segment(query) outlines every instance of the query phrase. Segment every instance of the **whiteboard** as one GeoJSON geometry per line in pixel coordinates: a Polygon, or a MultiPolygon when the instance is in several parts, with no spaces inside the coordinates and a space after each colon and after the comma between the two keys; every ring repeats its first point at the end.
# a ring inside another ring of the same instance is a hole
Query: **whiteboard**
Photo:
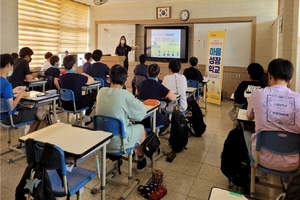
{"type": "Polygon", "coordinates": [[[208,34],[210,30],[226,30],[226,36],[224,56],[224,66],[247,67],[251,60],[251,52],[252,30],[252,26],[251,22],[242,22],[238,23],[228,23],[196,24],[194,26],[194,56],[198,58],[198,63],[201,64],[206,65],[206,59],[208,49],[207,48],[208,34]]]}
{"type": "MultiPolygon", "coordinates": [[[[98,24],[98,35],[97,37],[98,41],[97,48],[101,50],[104,54],[111,54],[113,57],[115,54],[115,50],[119,43],[119,41],[120,37],[124,35],[126,37],[126,41],[127,45],[132,46],[136,45],[135,44],[136,33],[136,25],[128,25],[108,24],[98,24]]],[[[129,61],[134,61],[135,59],[135,53],[133,52],[129,52],[128,57],[129,61]]]]}

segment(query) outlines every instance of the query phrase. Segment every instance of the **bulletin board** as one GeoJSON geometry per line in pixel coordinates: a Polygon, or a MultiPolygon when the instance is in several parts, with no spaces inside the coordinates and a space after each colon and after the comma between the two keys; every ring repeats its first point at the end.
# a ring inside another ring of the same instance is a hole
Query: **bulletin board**
{"type": "Polygon", "coordinates": [[[224,66],[243,67],[247,67],[251,61],[252,37],[252,22],[236,22],[232,23],[194,23],[194,44],[193,42],[194,50],[194,54],[198,59],[198,63],[204,65],[206,64],[207,48],[208,34],[209,30],[226,30],[226,37],[224,53],[224,66]]]}
{"type": "MultiPolygon", "coordinates": [[[[119,43],[119,40],[121,36],[125,36],[127,45],[132,46],[133,46],[137,43],[135,43],[136,37],[136,25],[118,24],[98,24],[97,47],[99,49],[104,53],[102,54],[111,54],[113,57],[115,54],[115,50],[119,43]]],[[[129,61],[134,61],[135,59],[135,53],[133,52],[129,52],[128,57],[129,61]]]]}

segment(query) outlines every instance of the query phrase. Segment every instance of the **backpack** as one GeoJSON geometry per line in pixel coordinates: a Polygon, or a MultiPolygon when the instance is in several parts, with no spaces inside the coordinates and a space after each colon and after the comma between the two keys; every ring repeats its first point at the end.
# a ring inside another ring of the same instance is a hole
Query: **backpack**
{"type": "Polygon", "coordinates": [[[28,139],[28,150],[27,152],[30,164],[26,168],[20,181],[16,189],[15,196],[15,200],[26,200],[25,194],[30,194],[34,200],[55,200],[55,197],[52,191],[52,186],[47,171],[43,166],[48,160],[48,156],[52,153],[53,145],[46,143],[44,147],[40,161],[38,162],[35,161],[35,157],[33,139],[28,139]]]}
{"type": "Polygon", "coordinates": [[[230,182],[239,187],[247,187],[249,182],[248,176],[250,172],[250,161],[248,156],[248,152],[244,137],[242,125],[239,123],[236,128],[230,131],[224,143],[224,147],[221,156],[221,170],[224,175],[228,178],[230,182]]]}
{"type": "Polygon", "coordinates": [[[53,76],[47,76],[43,79],[46,81],[45,86],[45,90],[47,91],[48,90],[53,89],[54,81],[53,83],[54,79],[53,76]]]}
{"type": "Polygon", "coordinates": [[[180,111],[179,111],[177,106],[175,106],[173,112],[172,111],[171,125],[170,136],[168,140],[169,142],[169,146],[174,150],[172,151],[178,152],[182,151],[186,146],[188,141],[189,130],[186,119],[180,111]]]}
{"type": "Polygon", "coordinates": [[[205,132],[206,128],[206,124],[204,123],[203,116],[202,112],[196,100],[193,100],[189,102],[189,110],[193,111],[192,112],[192,116],[187,116],[186,118],[188,119],[190,131],[193,136],[199,137],[205,132]]]}

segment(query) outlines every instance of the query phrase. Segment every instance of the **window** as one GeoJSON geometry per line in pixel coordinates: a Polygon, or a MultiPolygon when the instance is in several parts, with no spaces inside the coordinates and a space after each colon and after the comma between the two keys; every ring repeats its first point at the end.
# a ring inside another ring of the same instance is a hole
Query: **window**
{"type": "Polygon", "coordinates": [[[24,1],[19,1],[19,49],[26,46],[31,48],[34,52],[30,66],[35,67],[41,66],[44,62],[44,54],[49,51],[54,54],[63,53],[66,49],[72,54],[74,54],[86,52],[87,48],[88,20],[88,6],[83,4],[77,3],[70,0],[28,0],[24,1]]]}

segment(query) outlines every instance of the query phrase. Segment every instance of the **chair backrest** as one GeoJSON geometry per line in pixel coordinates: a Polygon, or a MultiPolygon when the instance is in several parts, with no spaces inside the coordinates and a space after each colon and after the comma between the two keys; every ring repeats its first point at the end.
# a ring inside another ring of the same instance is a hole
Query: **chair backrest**
{"type": "Polygon", "coordinates": [[[12,113],[9,101],[7,99],[3,98],[1,98],[0,101],[0,120],[2,120],[2,116],[9,116],[10,118],[11,125],[14,126],[14,124],[12,118],[12,113]]]}
{"type": "MultiPolygon", "coordinates": [[[[62,176],[63,184],[66,194],[68,193],[67,181],[66,177],[67,173],[66,168],[64,151],[59,147],[54,145],[52,151],[50,155],[48,155],[48,162],[44,163],[43,167],[47,170],[59,170],[56,172],[60,172],[62,176]]],[[[41,142],[33,141],[33,150],[35,158],[35,161],[38,162],[41,160],[42,155],[45,144],[41,142]]],[[[28,152],[30,151],[29,140],[25,140],[25,148],[27,153],[26,154],[27,162],[29,165],[31,161],[33,161],[28,152]]]]}
{"type": "Polygon", "coordinates": [[[105,83],[103,79],[98,77],[93,77],[95,81],[100,81],[101,82],[101,86],[100,84],[99,88],[105,87],[105,83]]]}
{"type": "Polygon", "coordinates": [[[93,121],[94,129],[99,130],[110,132],[112,133],[114,138],[117,138],[114,136],[119,136],[121,141],[122,149],[122,150],[125,154],[126,151],[125,146],[125,139],[126,137],[124,129],[124,124],[122,120],[115,118],[102,115],[96,115],[93,117],[93,121]]]}
{"type": "Polygon", "coordinates": [[[258,152],[260,148],[263,148],[273,153],[285,155],[299,153],[300,151],[300,134],[298,134],[282,131],[260,131],[257,136],[256,149],[258,152]]]}
{"type": "Polygon", "coordinates": [[[187,83],[188,87],[199,88],[199,86],[200,86],[198,81],[197,80],[193,80],[189,79],[188,81],[187,79],[187,83]]]}
{"type": "Polygon", "coordinates": [[[136,76],[134,77],[136,86],[138,88],[141,83],[145,80],[148,79],[144,76],[138,75],[134,75],[136,76]]]}
{"type": "Polygon", "coordinates": [[[72,90],[63,88],[60,88],[58,91],[59,96],[60,94],[60,99],[64,101],[71,101],[73,102],[74,110],[75,112],[76,110],[76,101],[74,93],[72,90]]]}

